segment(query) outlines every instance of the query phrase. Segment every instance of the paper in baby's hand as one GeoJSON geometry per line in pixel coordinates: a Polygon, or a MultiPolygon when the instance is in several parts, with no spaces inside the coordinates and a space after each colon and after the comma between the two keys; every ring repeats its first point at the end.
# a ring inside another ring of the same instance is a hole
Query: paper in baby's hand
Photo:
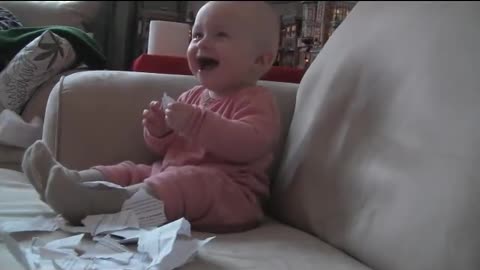
{"type": "Polygon", "coordinates": [[[174,103],[175,101],[174,99],[169,96],[164,92],[162,99],[162,109],[165,110],[169,104],[174,103]]]}

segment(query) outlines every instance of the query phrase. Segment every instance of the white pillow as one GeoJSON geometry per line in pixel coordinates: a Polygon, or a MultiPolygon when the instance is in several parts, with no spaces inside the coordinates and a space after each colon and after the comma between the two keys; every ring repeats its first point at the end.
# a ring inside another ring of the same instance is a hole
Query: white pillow
{"type": "Polygon", "coordinates": [[[76,59],[76,55],[70,43],[65,39],[46,29],[46,31],[27,45],[20,51],[16,55],[0,73],[0,108],[9,109],[20,114],[25,104],[30,98],[39,86],[57,74],[71,67],[76,59]]]}

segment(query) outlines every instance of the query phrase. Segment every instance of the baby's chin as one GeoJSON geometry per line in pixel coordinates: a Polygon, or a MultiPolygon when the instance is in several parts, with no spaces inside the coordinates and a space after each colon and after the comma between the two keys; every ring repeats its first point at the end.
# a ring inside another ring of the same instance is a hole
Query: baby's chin
{"type": "Polygon", "coordinates": [[[218,79],[212,78],[204,78],[199,74],[197,75],[196,76],[197,80],[199,81],[202,86],[212,91],[220,93],[223,92],[227,85],[227,84],[224,83],[219,81],[218,79]]]}

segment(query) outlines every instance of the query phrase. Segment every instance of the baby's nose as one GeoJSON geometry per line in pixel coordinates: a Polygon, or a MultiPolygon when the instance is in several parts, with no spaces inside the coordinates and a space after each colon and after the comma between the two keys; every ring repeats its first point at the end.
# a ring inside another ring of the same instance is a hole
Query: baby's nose
{"type": "Polygon", "coordinates": [[[202,49],[206,49],[211,47],[211,39],[207,38],[202,38],[198,43],[198,47],[202,49]]]}

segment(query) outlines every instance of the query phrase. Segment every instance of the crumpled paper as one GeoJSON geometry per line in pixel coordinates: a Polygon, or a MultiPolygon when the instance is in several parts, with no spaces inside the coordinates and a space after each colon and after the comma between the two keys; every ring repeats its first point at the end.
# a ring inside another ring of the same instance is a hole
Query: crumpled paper
{"type": "MultiPolygon", "coordinates": [[[[172,270],[193,260],[199,249],[215,238],[215,236],[202,240],[191,237],[190,223],[184,218],[165,224],[166,220],[164,213],[163,202],[154,198],[143,190],[139,190],[128,200],[124,204],[121,211],[117,213],[87,216],[82,222],[84,226],[76,227],[70,226],[59,216],[46,217],[42,216],[13,221],[0,222],[0,240],[4,241],[7,248],[22,266],[27,270],[89,270],[93,269],[172,270]],[[72,234],[72,236],[47,242],[39,237],[34,237],[29,247],[23,247],[10,235],[17,232],[36,231],[50,232],[59,230],[72,234]],[[89,236],[96,244],[92,247],[80,247],[80,241],[89,236]],[[124,246],[125,243],[137,244],[137,248],[132,250],[132,245],[124,246]]],[[[102,183],[93,183],[97,185],[102,183]]]]}

